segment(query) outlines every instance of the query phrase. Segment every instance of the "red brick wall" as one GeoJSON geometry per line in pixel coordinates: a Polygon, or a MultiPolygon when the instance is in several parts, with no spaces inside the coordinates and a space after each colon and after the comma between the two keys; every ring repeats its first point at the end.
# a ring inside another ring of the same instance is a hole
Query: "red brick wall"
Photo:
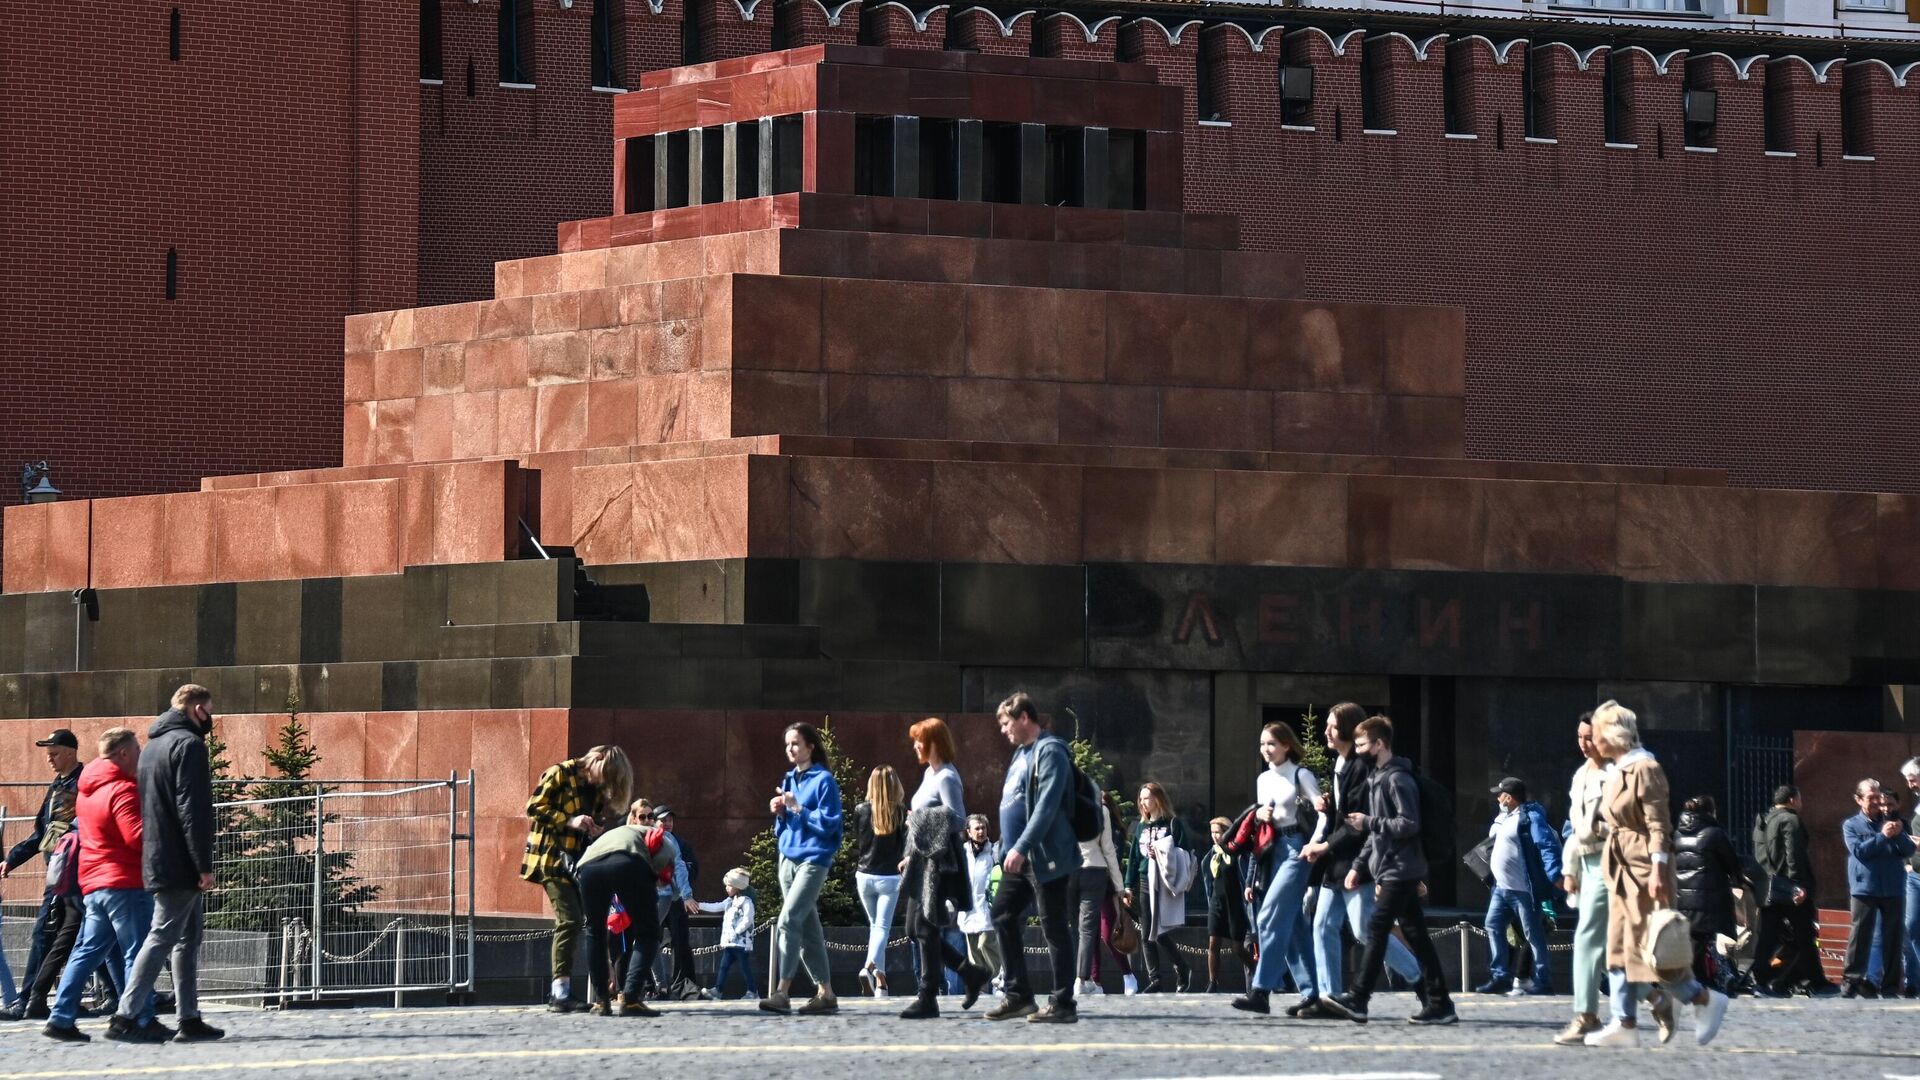
{"type": "Polygon", "coordinates": [[[340,454],[341,317],[350,311],[412,303],[415,297],[414,16],[398,6],[115,1],[87,5],[8,4],[0,12],[0,191],[7,193],[0,228],[0,380],[8,390],[0,414],[0,501],[14,502],[13,469],[23,460],[48,458],[58,486],[78,496],[192,489],[201,475],[332,463],[340,454]],[[168,10],[181,11],[181,59],[168,59],[168,10]],[[163,299],[167,248],[178,251],[177,300],[163,299]],[[170,420],[168,415],[191,401],[206,410],[199,425],[170,420]]]}

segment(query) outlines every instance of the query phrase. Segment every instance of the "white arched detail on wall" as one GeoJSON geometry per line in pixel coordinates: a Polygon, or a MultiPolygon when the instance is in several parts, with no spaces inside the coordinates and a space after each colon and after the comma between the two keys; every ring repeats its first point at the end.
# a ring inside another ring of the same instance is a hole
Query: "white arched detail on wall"
{"type": "Polygon", "coordinates": [[[1645,48],[1637,45],[1629,45],[1617,49],[1618,54],[1623,55],[1630,52],[1637,52],[1645,56],[1654,67],[1656,74],[1663,76],[1669,74],[1668,67],[1676,57],[1686,57],[1688,50],[1683,49],[1673,50],[1663,55],[1657,56],[1645,48]]]}
{"type": "Polygon", "coordinates": [[[743,21],[752,22],[758,7],[763,0],[732,0],[743,21]]]}
{"type": "Polygon", "coordinates": [[[1490,38],[1480,34],[1470,34],[1456,39],[1449,40],[1448,46],[1476,41],[1485,44],[1499,65],[1507,65],[1510,61],[1512,51],[1517,47],[1523,47],[1529,45],[1529,38],[1515,38],[1496,45],[1490,38]]]}
{"type": "Polygon", "coordinates": [[[1143,23],[1151,24],[1160,30],[1165,38],[1166,44],[1176,46],[1181,44],[1182,35],[1189,28],[1203,25],[1202,20],[1195,19],[1184,22],[1171,30],[1156,18],[1151,16],[1144,16],[1135,19],[1128,25],[1137,25],[1143,23]]]}
{"type": "Polygon", "coordinates": [[[889,7],[897,8],[907,14],[916,32],[927,32],[929,22],[933,14],[944,9],[951,9],[949,4],[938,4],[928,8],[923,13],[917,13],[898,0],[885,0],[868,10],[877,11],[889,7]]]}
{"type": "Polygon", "coordinates": [[[1087,43],[1097,43],[1101,32],[1105,27],[1120,20],[1120,16],[1111,15],[1100,18],[1090,25],[1073,13],[1062,11],[1053,13],[1048,18],[1060,18],[1070,20],[1079,26],[1087,43]]]}
{"type": "Polygon", "coordinates": [[[845,12],[849,8],[862,0],[844,0],[829,9],[824,0],[807,0],[815,5],[821,13],[829,27],[838,27],[845,12]]]}
{"type": "Polygon", "coordinates": [[[1886,72],[1895,87],[1905,87],[1905,82],[1903,72],[1912,69],[1915,65],[1909,64],[1898,70],[1886,62],[1877,58],[1869,58],[1864,60],[1849,62],[1846,67],[1878,66],[1886,72]]]}
{"type": "Polygon", "coordinates": [[[1257,54],[1264,52],[1264,47],[1267,37],[1275,32],[1284,29],[1279,26],[1270,26],[1263,29],[1256,35],[1237,22],[1228,22],[1214,25],[1229,26],[1239,30],[1247,41],[1251,51],[1257,54]]]}
{"type": "Polygon", "coordinates": [[[1030,9],[1019,12],[1004,21],[992,10],[984,7],[976,6],[957,12],[950,12],[950,18],[957,18],[973,12],[980,12],[994,22],[1002,37],[1009,38],[1014,36],[1016,27],[1021,18],[1035,16],[1036,12],[1030,9]]]}
{"type": "Polygon", "coordinates": [[[1289,32],[1289,36],[1294,34],[1317,35],[1325,41],[1334,56],[1343,56],[1347,45],[1356,38],[1364,35],[1364,31],[1356,29],[1347,31],[1336,38],[1317,26],[1310,26],[1289,32]]]}
{"type": "Polygon", "coordinates": [[[1436,34],[1417,43],[1406,34],[1396,31],[1392,31],[1378,36],[1380,40],[1387,40],[1397,38],[1404,42],[1417,61],[1426,61],[1428,49],[1437,41],[1443,41],[1447,39],[1447,34],[1436,34]]]}

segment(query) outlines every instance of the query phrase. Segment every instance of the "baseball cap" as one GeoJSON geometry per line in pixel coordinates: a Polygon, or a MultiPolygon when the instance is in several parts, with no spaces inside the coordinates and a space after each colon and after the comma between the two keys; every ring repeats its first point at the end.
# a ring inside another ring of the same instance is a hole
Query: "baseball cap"
{"type": "Polygon", "coordinates": [[[1518,799],[1524,798],[1527,790],[1525,784],[1517,778],[1511,777],[1505,777],[1494,788],[1490,789],[1490,794],[1506,793],[1518,799]]]}
{"type": "Polygon", "coordinates": [[[52,731],[50,735],[43,739],[36,741],[35,746],[42,747],[62,746],[76,750],[80,747],[77,738],[69,729],[61,728],[52,731]]]}

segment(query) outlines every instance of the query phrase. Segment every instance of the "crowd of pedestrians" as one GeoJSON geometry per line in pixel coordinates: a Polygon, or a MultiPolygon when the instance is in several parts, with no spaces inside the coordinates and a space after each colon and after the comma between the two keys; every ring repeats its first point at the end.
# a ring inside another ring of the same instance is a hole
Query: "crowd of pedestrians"
{"type": "Polygon", "coordinates": [[[23,983],[17,996],[4,960],[0,960],[9,1006],[0,1018],[45,1020],[44,1035],[61,1042],[90,1042],[91,1036],[77,1028],[83,995],[98,974],[106,984],[107,996],[96,1000],[97,1011],[109,1016],[106,1038],[123,1042],[211,1041],[225,1034],[202,1019],[197,998],[197,963],[204,928],[205,898],[214,885],[214,817],[210,766],[205,741],[214,726],[211,691],[190,683],[174,692],[170,709],[153,722],[144,748],[136,731],[118,726],[101,734],[95,759],[82,765],[78,738],[63,728],[38,741],[54,774],[28,837],[8,851],[0,876],[9,876],[37,857],[45,860],[45,887],[35,921],[23,983]],[[171,970],[176,1028],[159,1022],[155,985],[163,970],[171,970]]]}
{"type": "MultiPolygon", "coordinates": [[[[948,989],[968,1008],[988,989],[1000,995],[987,1019],[1075,1023],[1079,997],[1101,993],[1102,954],[1119,969],[1127,993],[1192,991],[1197,977],[1169,933],[1186,924],[1190,890],[1201,887],[1207,912],[1206,991],[1220,988],[1223,949],[1245,965],[1248,989],[1230,1003],[1243,1012],[1270,1014],[1283,988],[1299,994],[1285,1014],[1369,1022],[1369,1003],[1389,972],[1418,997],[1411,1024],[1454,1024],[1458,1017],[1427,926],[1424,899],[1453,837],[1451,797],[1395,750],[1392,721],[1345,702],[1328,711],[1321,730],[1331,764],[1323,781],[1287,723],[1261,729],[1254,805],[1208,822],[1209,843],[1196,846],[1160,784],[1143,782],[1124,833],[1114,799],[1087,779],[1030,697],[1018,692],[999,705],[998,726],[1014,750],[1001,787],[997,843],[987,814],[968,814],[952,731],[937,717],[914,724],[907,734],[923,771],[913,792],[890,765],[871,770],[863,799],[847,812],[820,732],[799,722],[783,733],[789,768],[768,805],[778,849],[779,903],[765,1012],[822,1015],[838,1011],[818,902],[848,827],[856,839],[855,887],[870,927],[858,978],[866,994],[890,996],[886,948],[898,915],[916,954],[917,983],[903,1019],[935,1019],[948,989]],[[1039,923],[1049,977],[1044,1001],[1022,945],[1029,920],[1039,923]],[[802,1003],[790,996],[802,970],[814,990],[802,1003]],[[1359,953],[1349,986],[1348,933],[1359,953]]],[[[1920,855],[1877,780],[1861,780],[1845,831],[1854,921],[1843,988],[1819,974],[1808,838],[1795,788],[1783,786],[1753,829],[1751,860],[1740,857],[1709,796],[1688,798],[1675,818],[1665,770],[1641,742],[1635,713],[1610,701],[1577,722],[1580,758],[1559,827],[1520,777],[1506,777],[1490,791],[1497,808],[1485,839],[1465,860],[1489,885],[1490,971],[1477,994],[1553,994],[1556,982],[1549,936],[1560,917],[1575,922],[1567,972],[1574,1015],[1555,1043],[1604,1047],[1638,1046],[1643,1008],[1666,1043],[1687,1006],[1697,1044],[1713,1041],[1734,994],[1912,994],[1915,947],[1908,928],[1920,917],[1920,855]],[[1745,972],[1731,959],[1733,942],[1751,942],[1753,960],[1745,972]]],[[[757,902],[744,868],[727,873],[725,899],[701,904],[692,897],[687,845],[676,843],[668,811],[628,798],[633,772],[618,747],[598,747],[548,770],[530,802],[525,875],[545,887],[557,916],[551,1008],[569,1012],[573,936],[584,917],[591,939],[590,1009],[609,1015],[653,1015],[640,998],[666,922],[696,909],[724,915],[716,995],[737,967],[754,999],[751,951],[757,902]],[[654,894],[625,934],[608,931],[624,897],[654,894]],[[603,830],[604,816],[626,808],[627,825],[603,830]]],[[[1901,769],[1908,788],[1920,793],[1920,758],[1901,769]]],[[[691,979],[690,950],[675,942],[676,965],[691,979]]]]}

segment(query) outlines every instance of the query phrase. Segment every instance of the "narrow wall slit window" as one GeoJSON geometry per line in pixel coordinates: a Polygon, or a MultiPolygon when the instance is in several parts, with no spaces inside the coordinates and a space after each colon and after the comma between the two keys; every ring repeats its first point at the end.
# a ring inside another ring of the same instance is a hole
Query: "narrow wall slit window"
{"type": "Polygon", "coordinates": [[[178,261],[177,248],[168,248],[165,259],[164,294],[165,299],[170,301],[176,299],[177,295],[178,261]]]}
{"type": "Polygon", "coordinates": [[[440,0],[421,0],[419,30],[419,79],[437,81],[443,79],[443,54],[440,0]]]}
{"type": "Polygon", "coordinates": [[[168,57],[170,61],[179,61],[181,57],[181,16],[180,9],[176,7],[170,9],[168,35],[168,57]]]}
{"type": "Polygon", "coordinates": [[[531,84],[535,80],[533,38],[534,33],[533,0],[500,0],[497,31],[498,43],[498,78],[502,84],[531,84]]]}

